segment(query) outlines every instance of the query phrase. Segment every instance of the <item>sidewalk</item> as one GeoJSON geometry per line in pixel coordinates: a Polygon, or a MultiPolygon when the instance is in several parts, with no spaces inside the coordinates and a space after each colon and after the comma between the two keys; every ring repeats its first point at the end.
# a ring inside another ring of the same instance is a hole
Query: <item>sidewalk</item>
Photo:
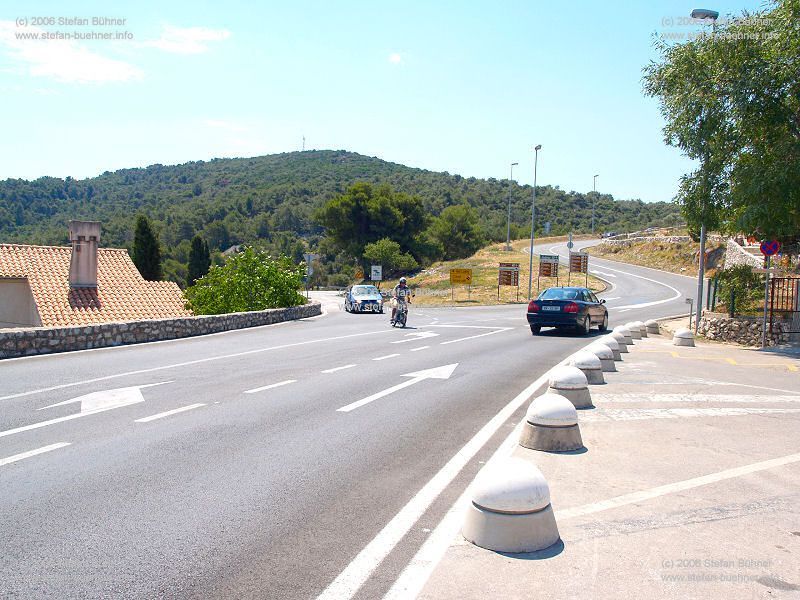
{"type": "MultiPolygon", "coordinates": [[[[579,422],[586,452],[555,454],[528,450],[512,443],[505,451],[534,462],[547,478],[562,542],[542,552],[525,555],[499,554],[474,546],[456,534],[418,597],[426,599],[501,598],[505,599],[558,598],[800,598],[800,359],[702,341],[694,348],[672,346],[668,335],[651,336],[636,343],[617,365],[618,373],[604,373],[607,384],[590,386],[595,408],[579,411],[579,422]]],[[[453,511],[463,512],[465,501],[453,511]]]]}

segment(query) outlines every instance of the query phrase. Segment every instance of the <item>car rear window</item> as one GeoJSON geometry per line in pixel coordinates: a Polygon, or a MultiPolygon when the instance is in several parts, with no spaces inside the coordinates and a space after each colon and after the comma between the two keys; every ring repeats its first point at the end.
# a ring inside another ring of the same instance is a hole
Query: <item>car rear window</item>
{"type": "Polygon", "coordinates": [[[546,290],[540,294],[539,299],[544,300],[573,300],[579,297],[578,291],[580,290],[560,288],[551,288],[546,290]]]}

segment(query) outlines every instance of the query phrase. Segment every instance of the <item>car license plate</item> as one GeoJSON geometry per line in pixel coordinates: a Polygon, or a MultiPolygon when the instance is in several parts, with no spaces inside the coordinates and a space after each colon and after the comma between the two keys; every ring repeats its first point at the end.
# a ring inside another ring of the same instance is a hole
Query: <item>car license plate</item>
{"type": "Polygon", "coordinates": [[[558,311],[560,310],[560,306],[542,306],[542,310],[547,311],[558,311]]]}

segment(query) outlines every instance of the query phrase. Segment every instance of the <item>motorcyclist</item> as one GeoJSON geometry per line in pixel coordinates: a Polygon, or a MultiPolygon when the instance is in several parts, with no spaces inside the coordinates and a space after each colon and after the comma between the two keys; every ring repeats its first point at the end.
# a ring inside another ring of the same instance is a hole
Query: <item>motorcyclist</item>
{"type": "Polygon", "coordinates": [[[398,284],[393,288],[392,293],[393,302],[392,303],[392,314],[390,322],[394,323],[398,306],[402,302],[406,302],[410,303],[412,294],[410,289],[407,285],[406,277],[401,277],[398,284]]]}

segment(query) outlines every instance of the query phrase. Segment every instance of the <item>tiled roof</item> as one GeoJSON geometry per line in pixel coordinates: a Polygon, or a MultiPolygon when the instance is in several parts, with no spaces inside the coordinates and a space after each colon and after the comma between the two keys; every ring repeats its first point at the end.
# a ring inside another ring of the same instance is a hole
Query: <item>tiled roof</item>
{"type": "Polygon", "coordinates": [[[142,278],[125,249],[98,248],[98,288],[69,288],[69,274],[71,247],[64,247],[0,244],[0,278],[27,278],[44,327],[50,327],[150,319],[172,318],[192,315],[185,307],[181,289],[173,282],[150,282],[142,278]]]}

